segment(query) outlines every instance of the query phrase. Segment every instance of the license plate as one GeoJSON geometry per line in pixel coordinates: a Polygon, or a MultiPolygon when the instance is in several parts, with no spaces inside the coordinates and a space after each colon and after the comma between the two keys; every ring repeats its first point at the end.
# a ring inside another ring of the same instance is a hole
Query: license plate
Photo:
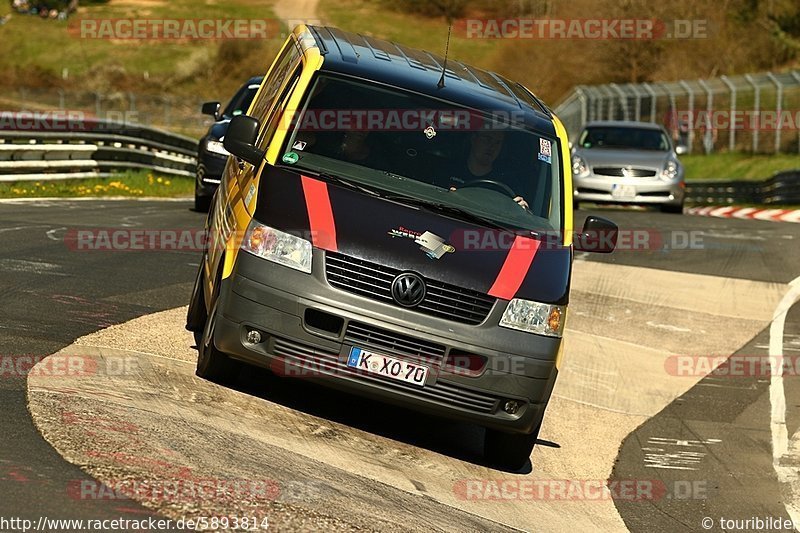
{"type": "Polygon", "coordinates": [[[620,199],[631,199],[635,198],[636,194],[636,187],[632,185],[613,184],[611,193],[612,197],[620,199]]]}
{"type": "Polygon", "coordinates": [[[369,373],[420,386],[424,386],[429,369],[425,366],[395,358],[375,353],[355,347],[352,347],[346,366],[369,373]]]}

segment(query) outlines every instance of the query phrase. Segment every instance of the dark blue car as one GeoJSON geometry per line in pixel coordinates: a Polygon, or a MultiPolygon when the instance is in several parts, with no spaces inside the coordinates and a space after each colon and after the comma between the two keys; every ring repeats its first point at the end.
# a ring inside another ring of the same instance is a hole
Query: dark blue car
{"type": "Polygon", "coordinates": [[[207,102],[202,105],[202,113],[213,116],[215,121],[210,127],[207,133],[199,140],[195,189],[195,209],[199,211],[208,211],[211,200],[219,184],[229,154],[223,147],[224,136],[227,131],[230,120],[235,116],[246,113],[263,79],[263,75],[251,78],[242,85],[220,115],[220,102],[207,102]]]}

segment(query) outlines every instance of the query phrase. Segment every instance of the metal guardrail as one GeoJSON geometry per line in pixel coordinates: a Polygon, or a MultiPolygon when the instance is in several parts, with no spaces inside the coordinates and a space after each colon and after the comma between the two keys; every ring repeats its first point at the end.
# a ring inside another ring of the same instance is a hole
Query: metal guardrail
{"type": "Polygon", "coordinates": [[[94,177],[108,177],[115,171],[134,169],[149,169],[164,174],[191,177],[195,175],[197,144],[195,139],[135,124],[120,124],[96,120],[83,120],[61,125],[60,131],[42,130],[0,129],[0,182],[37,181],[94,177]]]}
{"type": "Polygon", "coordinates": [[[768,204],[781,205],[800,204],[800,169],[780,172],[768,179],[760,182],[748,181],[696,181],[687,183],[686,192],[686,201],[695,204],[720,205],[731,204],[768,204]]]}

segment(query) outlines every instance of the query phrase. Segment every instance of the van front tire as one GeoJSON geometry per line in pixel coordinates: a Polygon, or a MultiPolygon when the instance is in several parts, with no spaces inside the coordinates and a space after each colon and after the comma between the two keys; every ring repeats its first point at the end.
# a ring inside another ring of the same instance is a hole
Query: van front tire
{"type": "Polygon", "coordinates": [[[198,355],[196,370],[197,376],[222,385],[234,382],[238,376],[242,364],[230,358],[215,347],[213,339],[216,317],[218,313],[218,298],[215,298],[214,303],[202,329],[194,332],[198,355]]]}

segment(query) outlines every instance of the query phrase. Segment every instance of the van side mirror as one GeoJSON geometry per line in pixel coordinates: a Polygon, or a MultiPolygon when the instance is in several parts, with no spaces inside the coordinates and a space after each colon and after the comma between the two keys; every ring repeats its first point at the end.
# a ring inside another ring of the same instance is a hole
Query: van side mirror
{"type": "Polygon", "coordinates": [[[607,253],[611,252],[616,248],[618,233],[618,228],[616,224],[606,219],[595,216],[588,216],[585,221],[582,231],[578,234],[574,240],[574,249],[577,251],[607,253]]]}
{"type": "Polygon", "coordinates": [[[207,115],[214,117],[215,121],[220,119],[219,118],[220,102],[206,102],[202,104],[201,110],[202,114],[207,115]]]}
{"type": "Polygon", "coordinates": [[[223,141],[224,148],[233,155],[249,163],[255,167],[259,166],[265,156],[265,151],[260,149],[255,146],[260,127],[258,120],[247,115],[238,115],[231,120],[223,141]]]}

